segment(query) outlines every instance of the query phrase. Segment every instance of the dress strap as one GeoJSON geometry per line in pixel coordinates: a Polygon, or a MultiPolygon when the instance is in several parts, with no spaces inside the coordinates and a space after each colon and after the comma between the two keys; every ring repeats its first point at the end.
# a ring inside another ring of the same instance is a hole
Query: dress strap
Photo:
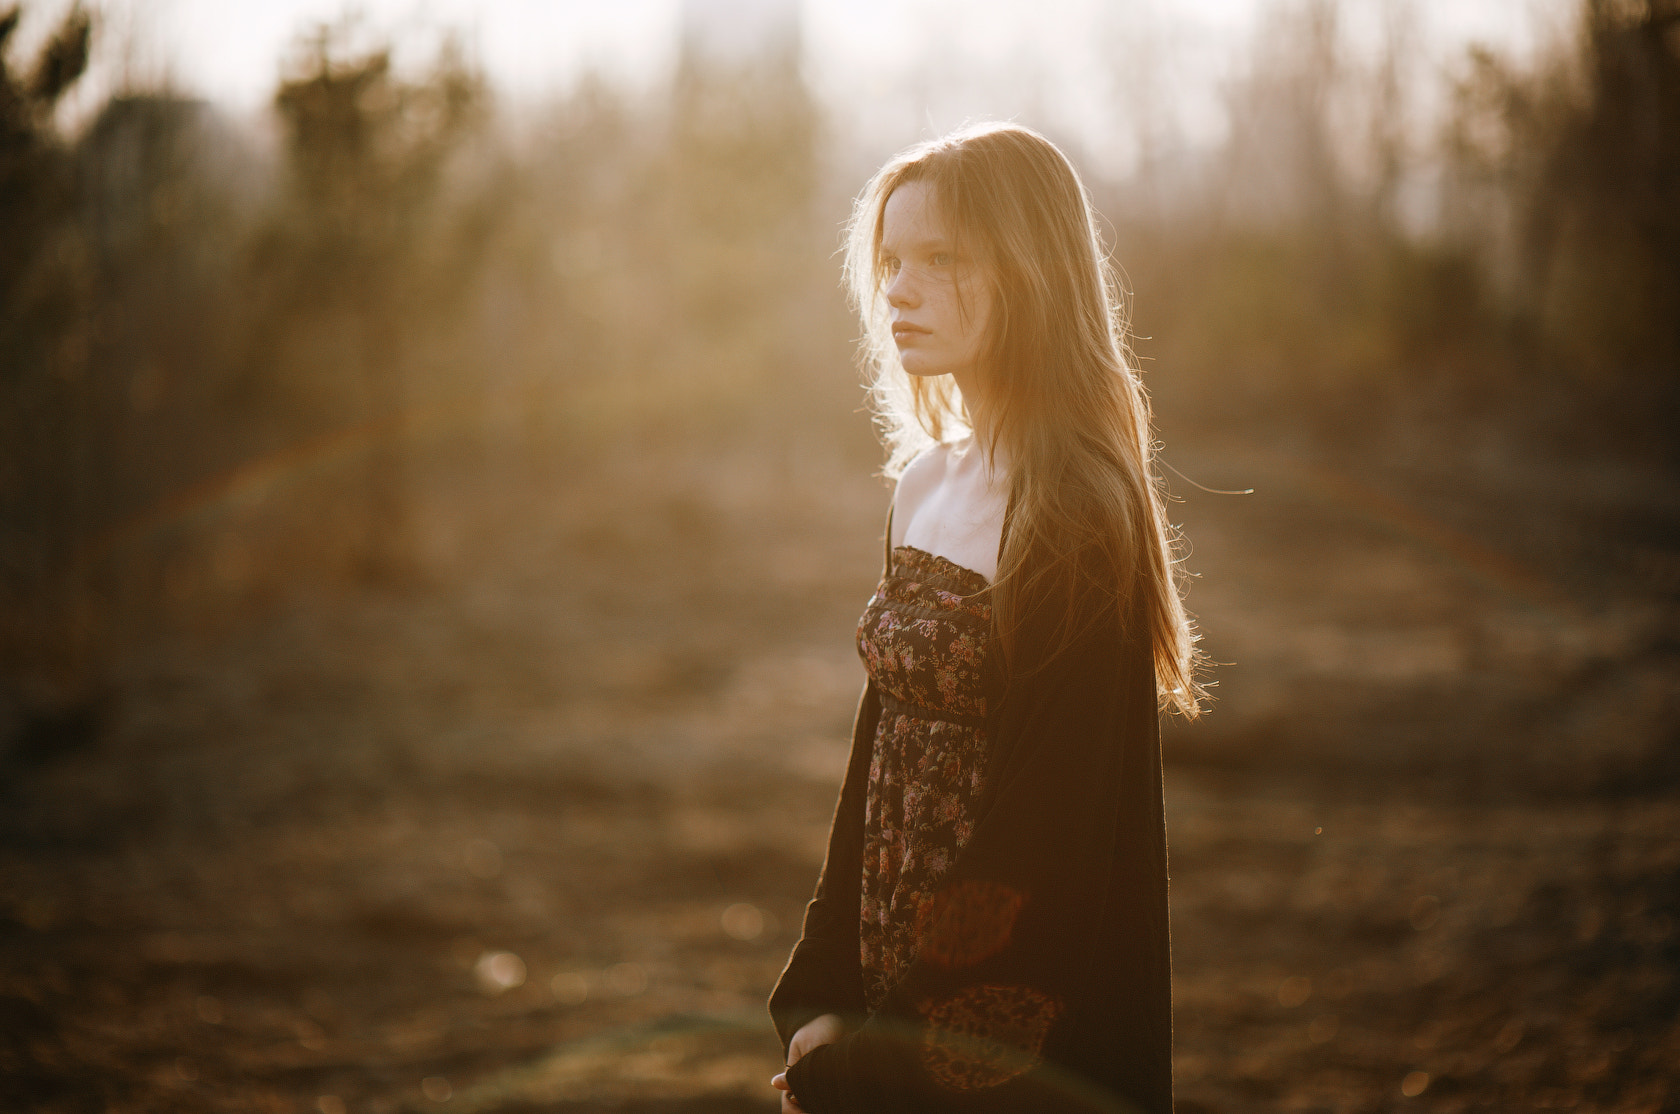
{"type": "Polygon", "coordinates": [[[1004,547],[1007,540],[1015,509],[1015,497],[1013,485],[1011,485],[1011,489],[1007,499],[1000,534],[997,559],[997,563],[1001,568],[1004,547]]]}
{"type": "Polygon", "coordinates": [[[895,507],[895,499],[889,505],[884,538],[884,559],[883,576],[889,575],[892,570],[892,530],[893,514],[895,507]]]}

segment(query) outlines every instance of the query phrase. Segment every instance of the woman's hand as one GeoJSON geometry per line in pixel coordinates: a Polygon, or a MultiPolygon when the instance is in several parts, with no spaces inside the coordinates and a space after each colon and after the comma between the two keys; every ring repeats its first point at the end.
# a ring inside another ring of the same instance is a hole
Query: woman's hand
{"type": "Polygon", "coordinates": [[[772,1085],[782,1092],[780,1110],[782,1114],[806,1114],[794,1099],[786,1080],[786,1075],[785,1071],[772,1079],[772,1085]]]}
{"type": "MultiPolygon", "coordinates": [[[[844,1023],[837,1014],[825,1014],[814,1019],[797,1031],[790,1042],[788,1052],[788,1065],[796,1063],[817,1046],[838,1042],[844,1035],[844,1023]]],[[[795,1102],[784,1071],[771,1079],[772,1086],[782,1092],[781,1101],[781,1114],[804,1114],[802,1108],[795,1102]]]]}
{"type": "Polygon", "coordinates": [[[796,1063],[816,1047],[837,1042],[845,1036],[844,1023],[837,1014],[824,1014],[810,1021],[795,1033],[790,1042],[788,1052],[788,1065],[796,1063]]]}

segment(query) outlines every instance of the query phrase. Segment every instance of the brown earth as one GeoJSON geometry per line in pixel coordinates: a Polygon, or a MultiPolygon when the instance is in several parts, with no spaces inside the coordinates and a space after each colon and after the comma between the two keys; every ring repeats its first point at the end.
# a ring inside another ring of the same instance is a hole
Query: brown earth
{"type": "MultiPolygon", "coordinates": [[[[851,628],[878,572],[885,490],[855,456],[819,444],[794,449],[638,447],[492,480],[445,474],[416,506],[417,574],[403,588],[293,590],[240,617],[153,639],[124,658],[108,706],[14,723],[0,821],[0,1106],[37,1111],[771,1111],[779,1051],[763,1010],[817,870],[861,676],[851,628]]],[[[1567,1109],[1648,1113],[1680,1109],[1680,793],[1674,492],[1608,469],[1541,469],[1496,455],[1456,477],[1390,468],[1359,477],[1325,457],[1205,440],[1173,462],[1207,484],[1257,487],[1252,497],[1210,497],[1176,480],[1200,578],[1192,595],[1220,681],[1213,715],[1167,731],[1180,1108],[1187,1112],[1567,1109]]]]}

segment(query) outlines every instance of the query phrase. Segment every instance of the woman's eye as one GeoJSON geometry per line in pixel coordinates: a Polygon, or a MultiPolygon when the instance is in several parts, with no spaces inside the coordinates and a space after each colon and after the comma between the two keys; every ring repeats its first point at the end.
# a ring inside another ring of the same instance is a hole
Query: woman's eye
{"type": "Polygon", "coordinates": [[[902,267],[901,261],[895,257],[889,257],[883,261],[883,267],[887,275],[896,275],[902,267]]]}
{"type": "Polygon", "coordinates": [[[932,254],[931,261],[932,265],[936,267],[948,267],[952,265],[953,258],[950,253],[941,252],[932,254]]]}

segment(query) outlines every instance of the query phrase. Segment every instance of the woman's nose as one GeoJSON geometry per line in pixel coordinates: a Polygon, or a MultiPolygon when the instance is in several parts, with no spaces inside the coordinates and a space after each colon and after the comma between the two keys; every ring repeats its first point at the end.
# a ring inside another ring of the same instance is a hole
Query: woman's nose
{"type": "Polygon", "coordinates": [[[889,305],[895,307],[909,307],[919,303],[919,296],[915,289],[915,284],[908,277],[908,268],[900,268],[889,281],[886,292],[889,305]]]}

